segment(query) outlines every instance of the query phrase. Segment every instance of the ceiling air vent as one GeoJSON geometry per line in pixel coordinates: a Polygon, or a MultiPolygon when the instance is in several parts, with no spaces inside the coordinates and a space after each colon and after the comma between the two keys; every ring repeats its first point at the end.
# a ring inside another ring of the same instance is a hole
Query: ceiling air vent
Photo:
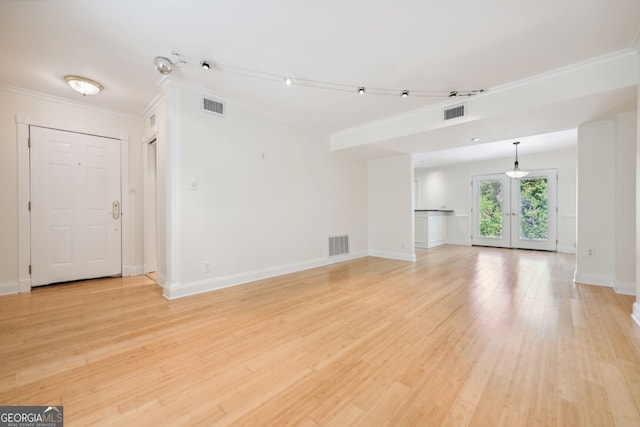
{"type": "Polygon", "coordinates": [[[224,104],[218,101],[206,98],[203,98],[202,107],[203,111],[221,116],[224,116],[224,104]]]}
{"type": "Polygon", "coordinates": [[[464,117],[466,114],[465,108],[466,104],[463,104],[449,108],[443,110],[444,114],[443,116],[444,120],[449,120],[457,118],[464,117]]]}

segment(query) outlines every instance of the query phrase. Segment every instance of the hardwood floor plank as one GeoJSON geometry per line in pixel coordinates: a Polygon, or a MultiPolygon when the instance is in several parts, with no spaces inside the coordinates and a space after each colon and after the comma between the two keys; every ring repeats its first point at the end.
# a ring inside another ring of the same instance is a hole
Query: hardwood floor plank
{"type": "Polygon", "coordinates": [[[622,426],[640,425],[640,330],[629,316],[635,298],[616,294],[609,288],[573,284],[574,255],[461,246],[417,250],[415,263],[368,257],[171,301],[164,300],[158,286],[146,276],[97,280],[35,289],[29,294],[0,296],[0,405],[65,405],[65,426],[130,425],[142,426],[241,425],[365,426],[566,425],[622,426]]]}

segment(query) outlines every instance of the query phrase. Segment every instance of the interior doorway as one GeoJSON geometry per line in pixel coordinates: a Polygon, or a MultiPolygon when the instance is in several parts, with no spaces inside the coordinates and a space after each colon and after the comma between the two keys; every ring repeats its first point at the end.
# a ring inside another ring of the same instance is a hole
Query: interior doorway
{"type": "Polygon", "coordinates": [[[157,201],[157,138],[153,137],[145,146],[144,152],[146,155],[144,160],[144,246],[144,264],[145,274],[156,273],[158,266],[158,258],[157,201]]]}
{"type": "Polygon", "coordinates": [[[473,220],[472,245],[557,251],[557,169],[533,171],[523,179],[513,179],[501,174],[474,176],[472,180],[472,214],[473,220]]]}

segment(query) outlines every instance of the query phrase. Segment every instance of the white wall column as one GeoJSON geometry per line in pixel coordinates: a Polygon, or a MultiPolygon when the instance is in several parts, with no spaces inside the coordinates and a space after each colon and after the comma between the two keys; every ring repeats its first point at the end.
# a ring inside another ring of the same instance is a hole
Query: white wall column
{"type": "Polygon", "coordinates": [[[577,217],[577,248],[575,281],[581,283],[613,287],[615,275],[615,151],[616,125],[612,119],[578,126],[578,142],[577,217]]]}
{"type": "MultiPolygon", "coordinates": [[[[635,277],[636,291],[636,301],[633,306],[632,316],[638,325],[640,325],[640,269],[636,267],[640,264],[640,84],[638,90],[636,116],[636,153],[635,157],[636,185],[635,191],[636,199],[636,218],[635,243],[636,250],[635,257],[636,273],[635,277]]],[[[640,55],[640,36],[636,38],[636,50],[638,55],[640,55]]]]}
{"type": "Polygon", "coordinates": [[[411,155],[400,155],[392,157],[368,161],[368,200],[369,234],[369,254],[373,256],[410,261],[415,261],[413,216],[413,169],[411,155]]]}

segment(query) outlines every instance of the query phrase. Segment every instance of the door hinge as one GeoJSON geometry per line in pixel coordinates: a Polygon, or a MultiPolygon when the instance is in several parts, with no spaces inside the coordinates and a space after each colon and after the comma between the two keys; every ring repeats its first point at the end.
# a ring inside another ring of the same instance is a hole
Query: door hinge
{"type": "Polygon", "coordinates": [[[31,148],[31,140],[29,136],[28,139],[28,148],[31,148]]]}
{"type": "Polygon", "coordinates": [[[28,274],[31,275],[32,273],[32,267],[30,264],[28,267],[28,274]]]}
{"type": "Polygon", "coordinates": [[[29,201],[28,204],[28,211],[31,211],[31,201],[29,201]]]}

